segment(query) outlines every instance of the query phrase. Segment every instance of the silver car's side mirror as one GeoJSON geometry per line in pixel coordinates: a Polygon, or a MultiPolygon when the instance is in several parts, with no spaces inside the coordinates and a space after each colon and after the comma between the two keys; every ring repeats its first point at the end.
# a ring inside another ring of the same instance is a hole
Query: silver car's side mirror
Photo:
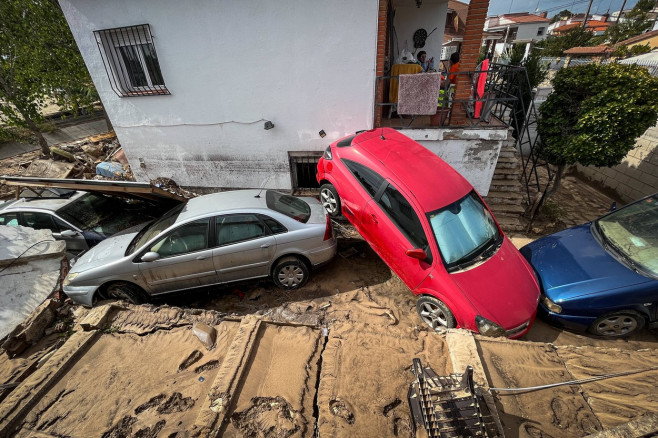
{"type": "Polygon", "coordinates": [[[148,252],[142,256],[141,259],[142,262],[151,262],[156,260],[160,258],[160,255],[156,252],[148,252]]]}
{"type": "Polygon", "coordinates": [[[71,230],[66,229],[68,230],[64,230],[59,234],[63,237],[74,237],[78,235],[78,232],[71,230]]]}

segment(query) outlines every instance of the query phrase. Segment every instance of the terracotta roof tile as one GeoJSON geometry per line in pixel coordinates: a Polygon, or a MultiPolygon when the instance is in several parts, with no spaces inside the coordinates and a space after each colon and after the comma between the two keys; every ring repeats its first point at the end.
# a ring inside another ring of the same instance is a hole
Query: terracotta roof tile
{"type": "MultiPolygon", "coordinates": [[[[604,31],[613,23],[600,21],[591,20],[586,23],[586,28],[595,31],[604,31]]],[[[578,23],[573,23],[555,28],[552,33],[563,33],[575,28],[582,26],[582,22],[578,23]]]]}
{"type": "Polygon", "coordinates": [[[569,55],[597,55],[609,53],[613,51],[613,48],[603,45],[597,45],[599,46],[587,47],[574,47],[570,49],[564,51],[564,54],[569,55]]]}
{"type": "Polygon", "coordinates": [[[616,46],[632,44],[654,37],[658,35],[658,30],[653,30],[636,36],[620,42],[615,45],[616,46]]]}

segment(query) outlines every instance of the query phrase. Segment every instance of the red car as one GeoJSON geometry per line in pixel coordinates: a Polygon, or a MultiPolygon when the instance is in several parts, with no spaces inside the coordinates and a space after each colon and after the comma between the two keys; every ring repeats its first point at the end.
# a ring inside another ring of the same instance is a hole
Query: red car
{"type": "Polygon", "coordinates": [[[485,203],[471,185],[456,171],[436,155],[414,141],[393,129],[385,128],[357,133],[330,144],[318,164],[317,179],[321,186],[320,197],[329,214],[335,217],[342,213],[352,223],[367,242],[418,298],[416,308],[421,319],[433,329],[462,327],[489,336],[520,337],[530,329],[536,314],[540,291],[532,268],[502,231],[485,203]]]}

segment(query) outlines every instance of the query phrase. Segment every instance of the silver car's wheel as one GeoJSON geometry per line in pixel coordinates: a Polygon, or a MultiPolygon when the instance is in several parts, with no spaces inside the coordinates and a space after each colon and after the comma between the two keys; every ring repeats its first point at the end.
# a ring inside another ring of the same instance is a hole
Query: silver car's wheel
{"type": "Polygon", "coordinates": [[[305,263],[295,257],[286,257],[278,262],[273,271],[273,280],[278,287],[288,290],[292,290],[300,288],[308,281],[309,275],[309,270],[305,263]]]}
{"type": "Polygon", "coordinates": [[[595,335],[613,337],[618,337],[630,335],[643,327],[645,322],[644,318],[640,315],[629,311],[627,312],[620,312],[603,316],[599,318],[590,326],[589,331],[595,335]]]}
{"type": "Polygon", "coordinates": [[[320,200],[323,206],[327,212],[331,217],[337,217],[341,215],[341,203],[340,198],[335,188],[332,184],[323,184],[320,189],[320,200]]]}
{"type": "Polygon", "coordinates": [[[133,304],[143,304],[146,300],[144,295],[138,287],[128,283],[112,283],[105,290],[105,298],[112,299],[123,300],[133,304]]]}
{"type": "Polygon", "coordinates": [[[418,301],[416,306],[417,312],[421,320],[427,325],[434,330],[445,328],[452,328],[456,327],[456,321],[453,314],[443,302],[433,297],[427,296],[422,296],[418,301]]]}

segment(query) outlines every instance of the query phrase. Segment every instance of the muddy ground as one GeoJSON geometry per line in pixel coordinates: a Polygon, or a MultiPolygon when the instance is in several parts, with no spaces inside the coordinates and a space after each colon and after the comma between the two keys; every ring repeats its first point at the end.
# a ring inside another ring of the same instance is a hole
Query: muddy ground
{"type": "MultiPolygon", "coordinates": [[[[76,306],[54,323],[60,328],[15,358],[0,353],[0,384],[20,383],[0,391],[0,436],[117,437],[233,436],[240,437],[355,436],[415,436],[406,394],[413,379],[411,361],[416,357],[442,375],[458,372],[445,334],[431,332],[417,319],[414,296],[361,239],[344,224],[339,224],[339,254],[330,264],[314,272],[310,282],[300,290],[284,292],[263,281],[173,295],[146,306],[102,305],[93,312],[76,306]],[[194,334],[195,324],[205,323],[217,330],[215,343],[209,350],[194,334]]],[[[658,335],[646,329],[630,338],[611,340],[560,330],[538,320],[527,335],[516,341],[474,337],[475,358],[479,356],[487,386],[494,388],[527,388],[623,371],[641,371],[630,375],[515,394],[492,391],[506,437],[578,437],[605,430],[648,413],[657,413],[658,335]]],[[[512,236],[519,246],[545,233],[590,220],[607,211],[612,200],[570,177],[556,199],[557,210],[535,222],[530,234],[512,236]]]]}

